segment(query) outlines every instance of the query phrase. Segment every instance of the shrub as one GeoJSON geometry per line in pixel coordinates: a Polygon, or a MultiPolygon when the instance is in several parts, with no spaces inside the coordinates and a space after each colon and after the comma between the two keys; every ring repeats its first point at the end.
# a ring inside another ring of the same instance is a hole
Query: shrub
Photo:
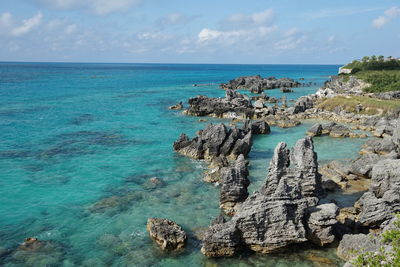
{"type": "Polygon", "coordinates": [[[396,220],[394,223],[394,229],[388,230],[381,234],[382,238],[382,243],[387,246],[391,246],[391,249],[386,249],[382,246],[379,251],[375,252],[374,253],[370,252],[359,254],[352,264],[358,267],[364,266],[377,267],[383,266],[385,267],[400,266],[400,216],[398,213],[396,216],[396,220]]]}

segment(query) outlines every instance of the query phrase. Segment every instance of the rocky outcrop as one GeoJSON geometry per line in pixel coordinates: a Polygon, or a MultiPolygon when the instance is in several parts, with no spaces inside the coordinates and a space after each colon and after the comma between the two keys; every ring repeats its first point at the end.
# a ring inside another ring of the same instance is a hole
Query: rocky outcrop
{"type": "Polygon", "coordinates": [[[254,76],[245,76],[239,77],[226,83],[220,84],[221,88],[226,89],[234,89],[232,90],[240,89],[244,89],[249,90],[254,93],[261,93],[265,90],[277,88],[282,88],[297,87],[301,85],[300,83],[292,79],[288,78],[282,78],[278,79],[274,77],[263,78],[259,74],[254,76]]]}
{"type": "Polygon", "coordinates": [[[270,126],[264,121],[246,121],[242,129],[236,128],[229,129],[223,124],[208,124],[204,130],[200,130],[193,139],[189,139],[189,137],[182,133],[178,140],[174,142],[173,146],[174,150],[186,156],[196,159],[205,159],[210,161],[217,157],[222,156],[235,160],[238,156],[242,154],[246,157],[250,151],[252,144],[252,134],[265,134],[270,133],[270,126]]]}
{"type": "Polygon", "coordinates": [[[314,107],[315,99],[316,101],[316,96],[314,95],[309,95],[301,97],[300,97],[291,108],[288,109],[289,113],[294,114],[302,113],[303,112],[309,109],[314,107]]]}
{"type": "Polygon", "coordinates": [[[167,219],[155,218],[149,218],[147,222],[147,230],[149,233],[151,238],[159,245],[161,249],[169,251],[176,251],[182,249],[185,245],[186,240],[187,236],[183,229],[173,221],[167,219]]]}
{"type": "Polygon", "coordinates": [[[324,204],[314,207],[309,208],[308,212],[309,216],[307,220],[307,239],[318,245],[322,246],[331,243],[336,239],[333,233],[334,227],[338,222],[335,217],[339,214],[339,209],[337,205],[333,203],[329,204],[324,204]]]}
{"type": "Polygon", "coordinates": [[[263,119],[270,125],[277,126],[283,128],[289,128],[297,126],[301,124],[301,122],[297,120],[292,119],[289,117],[285,115],[274,115],[276,116],[271,115],[269,116],[267,116],[263,119]]]}
{"type": "Polygon", "coordinates": [[[349,260],[355,257],[357,253],[370,252],[374,252],[379,250],[381,246],[381,243],[379,239],[376,235],[368,234],[345,234],[341,240],[337,249],[337,255],[341,258],[345,260],[349,260]]]}
{"type": "Polygon", "coordinates": [[[391,137],[385,137],[383,138],[370,139],[365,143],[363,145],[360,152],[362,154],[368,154],[368,153],[384,155],[388,154],[392,152],[396,152],[398,155],[400,152],[399,147],[395,142],[395,140],[391,137]]]}
{"type": "Polygon", "coordinates": [[[355,95],[363,94],[363,89],[371,85],[363,81],[358,79],[351,75],[348,80],[341,76],[331,76],[331,80],[325,82],[324,86],[317,91],[316,95],[319,97],[333,97],[339,94],[357,94],[355,95]]]}
{"type": "Polygon", "coordinates": [[[242,202],[248,197],[248,193],[247,188],[250,183],[248,179],[248,172],[247,165],[248,163],[245,159],[243,155],[240,155],[236,161],[233,167],[229,167],[223,168],[221,178],[221,185],[220,200],[220,206],[224,211],[227,215],[233,215],[235,211],[235,207],[237,203],[242,202]]]}
{"type": "Polygon", "coordinates": [[[231,118],[235,118],[239,117],[243,118],[247,117],[251,117],[254,109],[250,100],[247,95],[243,95],[238,92],[231,90],[227,90],[225,98],[213,98],[205,96],[199,96],[189,99],[188,103],[190,107],[185,111],[185,114],[195,116],[211,116],[231,118]]]}
{"type": "Polygon", "coordinates": [[[394,91],[390,92],[380,93],[374,94],[374,96],[380,99],[389,100],[393,100],[400,99],[400,90],[398,91],[394,91]]]}
{"type": "MultiPolygon", "coordinates": [[[[319,214],[311,215],[314,211],[310,214],[309,208],[316,206],[322,193],[321,180],[318,170],[317,156],[313,149],[312,139],[308,137],[298,141],[290,152],[285,143],[279,143],[275,149],[269,168],[269,173],[264,186],[239,206],[237,211],[230,221],[210,227],[204,236],[202,251],[206,256],[214,257],[221,256],[231,256],[244,247],[257,252],[266,253],[273,252],[287,247],[292,244],[302,243],[307,241],[309,225],[306,218],[313,218],[310,222],[311,226],[322,227],[313,233],[330,232],[321,229],[325,226],[331,227],[330,212],[319,214]]],[[[326,243],[328,239],[316,234],[321,237],[322,243],[326,243]]]]}
{"type": "Polygon", "coordinates": [[[329,135],[329,136],[337,138],[344,138],[349,137],[356,138],[366,138],[367,136],[366,134],[353,132],[347,127],[343,125],[335,123],[336,122],[328,122],[330,123],[326,123],[320,124],[318,123],[312,126],[307,132],[308,135],[313,136],[329,135]]]}
{"type": "Polygon", "coordinates": [[[257,121],[254,121],[246,120],[244,124],[243,129],[246,131],[251,131],[252,133],[256,135],[259,134],[269,134],[271,131],[269,124],[266,122],[261,120],[257,121]]]}
{"type": "Polygon", "coordinates": [[[370,188],[356,203],[360,210],[359,219],[358,219],[361,224],[368,227],[379,227],[383,222],[393,218],[394,214],[400,212],[400,159],[386,159],[388,160],[383,160],[374,165],[372,169],[372,178],[370,188]]]}

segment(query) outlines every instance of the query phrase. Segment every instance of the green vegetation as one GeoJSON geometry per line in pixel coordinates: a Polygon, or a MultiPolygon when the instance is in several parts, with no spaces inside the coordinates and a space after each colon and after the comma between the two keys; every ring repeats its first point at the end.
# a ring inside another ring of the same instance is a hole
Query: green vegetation
{"type": "Polygon", "coordinates": [[[366,96],[335,96],[337,97],[322,99],[317,104],[317,108],[332,111],[339,106],[340,108],[349,112],[371,115],[375,115],[386,114],[387,112],[400,109],[400,101],[396,100],[383,100],[366,96]]]}
{"type": "Polygon", "coordinates": [[[363,71],[357,72],[354,76],[372,85],[364,89],[364,91],[372,93],[384,92],[395,91],[400,91],[400,70],[383,70],[381,71],[363,71]]]}
{"type": "Polygon", "coordinates": [[[383,244],[392,246],[392,250],[386,250],[382,247],[378,252],[372,253],[370,252],[359,254],[352,264],[358,267],[365,266],[375,267],[379,267],[383,266],[385,267],[400,266],[400,214],[396,215],[397,219],[394,223],[394,229],[386,231],[382,233],[382,240],[383,244]]]}
{"type": "Polygon", "coordinates": [[[344,68],[351,69],[353,74],[360,71],[375,70],[400,70],[400,60],[391,58],[391,57],[386,58],[382,56],[373,56],[369,57],[365,56],[361,61],[357,60],[355,60],[352,62],[344,66],[344,68]]]}
{"type": "MultiPolygon", "coordinates": [[[[365,57],[361,60],[355,60],[351,63],[348,64],[343,68],[352,69],[351,74],[364,81],[372,85],[371,86],[363,90],[370,93],[376,93],[394,91],[400,91],[400,59],[394,59],[390,57],[386,58],[382,56],[372,56],[370,57],[365,57]]],[[[344,73],[344,81],[348,80],[348,75],[344,73]]]]}

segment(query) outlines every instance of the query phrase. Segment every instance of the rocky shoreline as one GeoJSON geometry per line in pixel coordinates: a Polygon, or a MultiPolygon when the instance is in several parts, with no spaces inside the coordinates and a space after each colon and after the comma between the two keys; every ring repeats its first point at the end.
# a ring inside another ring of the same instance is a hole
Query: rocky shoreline
{"type": "MultiPolygon", "coordinates": [[[[320,246],[339,241],[338,256],[347,261],[346,266],[351,266],[351,261],[361,250],[350,254],[345,251],[361,240],[365,240],[374,233],[381,231],[393,221],[394,214],[400,212],[400,130],[399,111],[395,110],[384,115],[367,115],[349,112],[339,107],[332,111],[318,109],[317,102],[322,99],[338,96],[365,95],[362,89],[369,85],[352,77],[347,81],[335,76],[314,94],[301,97],[290,107],[286,104],[286,99],[282,99],[282,104],[268,105],[269,99],[263,91],[269,89],[281,87],[297,87],[301,84],[290,79],[263,78],[259,75],[238,78],[220,86],[227,91],[224,98],[211,98],[203,95],[188,99],[188,108],[182,113],[193,116],[211,116],[245,122],[243,127],[230,129],[223,124],[216,125],[210,124],[192,139],[182,134],[173,146],[176,152],[195,159],[203,159],[209,162],[209,168],[203,180],[221,185],[220,206],[226,216],[216,218],[202,236],[202,253],[209,257],[229,257],[247,250],[262,253],[270,253],[287,249],[297,244],[310,243],[320,246]],[[308,137],[298,140],[295,146],[290,150],[285,143],[279,143],[275,149],[264,185],[256,192],[249,196],[247,189],[249,182],[248,178],[247,157],[252,145],[252,136],[256,134],[269,134],[271,125],[282,127],[294,127],[303,121],[309,119],[331,121],[327,123],[317,123],[307,131],[308,137]],[[345,162],[335,161],[319,167],[312,137],[324,135],[337,138],[367,138],[366,134],[357,130],[369,131],[374,135],[363,144],[359,158],[345,162]],[[352,207],[339,208],[335,202],[320,204],[325,195],[338,190],[347,191],[351,190],[366,191],[352,207]],[[249,97],[236,91],[236,89],[247,89],[254,93],[262,93],[257,97],[249,97]]],[[[399,92],[369,95],[367,96],[382,99],[396,99],[399,92]]],[[[366,251],[375,251],[381,247],[369,240],[366,251]]]]}

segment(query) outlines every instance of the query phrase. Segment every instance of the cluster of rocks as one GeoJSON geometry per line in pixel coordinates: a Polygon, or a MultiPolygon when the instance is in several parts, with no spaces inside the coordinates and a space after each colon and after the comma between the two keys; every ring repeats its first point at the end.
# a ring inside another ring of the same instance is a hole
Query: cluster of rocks
{"type": "Polygon", "coordinates": [[[224,89],[234,89],[232,90],[240,89],[244,89],[249,90],[254,93],[260,93],[265,90],[277,88],[283,88],[298,87],[302,84],[290,78],[282,78],[276,79],[278,78],[272,77],[264,78],[259,75],[255,75],[253,76],[242,76],[235,79],[231,80],[227,83],[220,84],[220,87],[224,89]]]}
{"type": "MultiPolygon", "coordinates": [[[[205,159],[211,161],[215,158],[218,158],[220,155],[234,160],[241,154],[247,157],[252,145],[252,136],[253,132],[246,129],[241,129],[237,128],[229,129],[223,123],[215,125],[213,124],[208,124],[205,129],[201,130],[196,134],[198,135],[191,140],[186,134],[181,134],[178,140],[173,145],[174,150],[179,153],[194,159],[205,159]]],[[[260,123],[260,127],[264,128],[269,127],[266,123],[260,123]]]]}
{"type": "Polygon", "coordinates": [[[221,184],[220,204],[225,213],[233,215],[236,204],[245,200],[248,195],[247,188],[249,184],[247,167],[248,163],[246,159],[252,145],[252,136],[258,134],[270,134],[270,127],[265,121],[252,121],[246,120],[242,128],[228,128],[223,124],[213,125],[215,124],[208,124],[205,129],[198,132],[196,137],[190,139],[183,133],[173,145],[175,151],[189,157],[197,159],[204,159],[210,162],[209,170],[205,172],[204,181],[221,184]]]}
{"type": "Polygon", "coordinates": [[[331,80],[325,82],[324,86],[317,91],[316,95],[319,97],[331,97],[335,96],[339,94],[352,94],[359,95],[364,94],[363,89],[371,85],[351,75],[347,81],[343,76],[331,76],[331,80]]]}
{"type": "Polygon", "coordinates": [[[357,133],[350,130],[347,126],[335,123],[336,122],[330,122],[326,123],[318,123],[314,125],[307,131],[307,135],[312,136],[317,136],[328,135],[332,137],[339,138],[344,138],[348,137],[357,138],[366,138],[367,136],[366,134],[362,133],[357,133]]]}
{"type": "MultiPolygon", "coordinates": [[[[369,229],[380,229],[385,232],[395,219],[394,215],[400,212],[400,159],[388,159],[380,161],[373,166],[371,184],[368,191],[356,202],[355,207],[357,213],[354,218],[360,225],[369,229]]],[[[349,261],[355,257],[360,253],[371,252],[377,252],[384,248],[388,248],[381,241],[381,235],[372,232],[368,234],[350,234],[344,235],[339,245],[337,253],[339,257],[349,261]],[[350,247],[352,253],[350,253],[350,247]]],[[[345,266],[353,266],[349,262],[345,266]]]]}
{"type": "Polygon", "coordinates": [[[205,96],[197,96],[189,99],[188,103],[189,105],[188,109],[184,111],[185,114],[195,116],[211,116],[231,118],[246,117],[252,117],[253,113],[253,107],[251,101],[247,95],[243,95],[238,92],[231,90],[227,90],[226,93],[225,98],[213,98],[205,96]]]}
{"type": "Polygon", "coordinates": [[[324,194],[321,185],[321,179],[318,169],[317,156],[313,149],[312,139],[308,137],[298,141],[290,152],[285,143],[279,143],[275,149],[269,168],[269,173],[264,186],[239,206],[235,214],[230,221],[217,223],[211,226],[204,235],[202,251],[205,255],[210,257],[233,256],[243,249],[249,249],[257,252],[268,253],[283,249],[293,244],[303,243],[309,241],[321,245],[330,243],[334,240],[333,227],[337,222],[338,207],[332,203],[318,206],[319,199],[324,194]]]}

